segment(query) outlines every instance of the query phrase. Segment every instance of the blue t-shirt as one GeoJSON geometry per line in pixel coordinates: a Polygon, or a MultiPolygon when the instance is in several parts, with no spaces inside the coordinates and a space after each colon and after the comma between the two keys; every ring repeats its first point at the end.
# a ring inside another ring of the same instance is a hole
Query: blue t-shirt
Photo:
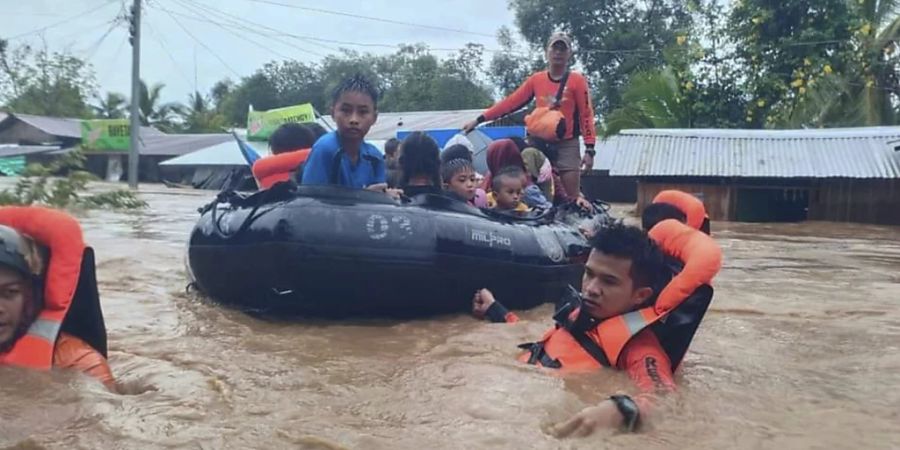
{"type": "Polygon", "coordinates": [[[336,179],[332,180],[335,161],[335,157],[340,149],[340,143],[337,132],[331,132],[321,137],[315,143],[305,164],[301,184],[311,185],[336,184],[354,188],[361,189],[373,184],[386,182],[384,157],[378,149],[373,145],[363,141],[360,147],[360,156],[356,164],[352,164],[347,155],[342,153],[336,179]]]}

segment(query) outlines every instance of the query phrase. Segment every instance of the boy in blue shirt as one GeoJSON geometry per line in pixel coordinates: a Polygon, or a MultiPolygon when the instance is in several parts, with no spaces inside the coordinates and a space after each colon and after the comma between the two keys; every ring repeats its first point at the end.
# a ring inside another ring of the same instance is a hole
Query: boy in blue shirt
{"type": "Polygon", "coordinates": [[[302,183],[306,185],[320,185],[327,184],[340,185],[360,189],[367,189],[397,195],[395,191],[387,189],[384,157],[376,147],[364,141],[364,138],[377,119],[377,91],[367,79],[358,74],[343,81],[333,92],[332,116],[337,126],[337,131],[322,136],[314,145],[304,168],[302,183]]]}

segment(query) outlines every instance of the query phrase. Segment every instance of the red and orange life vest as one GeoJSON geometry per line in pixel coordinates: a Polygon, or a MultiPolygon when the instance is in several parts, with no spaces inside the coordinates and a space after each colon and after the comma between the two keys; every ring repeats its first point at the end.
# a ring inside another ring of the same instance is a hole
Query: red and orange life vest
{"type": "MultiPolygon", "coordinates": [[[[682,262],[684,267],[661,291],[653,305],[607,319],[581,332],[573,332],[564,324],[547,332],[538,344],[528,344],[531,351],[520,356],[520,361],[577,371],[597,369],[603,366],[616,366],[624,348],[638,333],[656,325],[666,326],[666,317],[693,297],[699,296],[698,301],[707,303],[701,308],[704,313],[713,292],[708,286],[720,269],[722,261],[721,250],[712,238],[676,220],[670,219],[659,223],[648,233],[667,255],[682,262]]],[[[660,340],[670,357],[673,368],[678,365],[697,326],[693,326],[681,347],[672,351],[660,340]]],[[[580,311],[575,310],[568,317],[569,321],[577,317],[580,311]]]]}
{"type": "Polygon", "coordinates": [[[261,189],[267,189],[276,183],[290,180],[292,175],[301,165],[305,163],[312,149],[302,149],[269,156],[258,160],[254,163],[251,170],[254,176],[257,180],[261,189]]]}
{"type": "Polygon", "coordinates": [[[18,340],[10,351],[0,356],[0,363],[42,370],[48,370],[52,367],[54,347],[64,320],[72,302],[78,283],[85,247],[80,226],[74,218],[62,212],[50,209],[35,207],[0,207],[0,224],[8,226],[31,237],[38,243],[49,248],[51,257],[47,268],[44,292],[44,306],[24,336],[18,340]]]}

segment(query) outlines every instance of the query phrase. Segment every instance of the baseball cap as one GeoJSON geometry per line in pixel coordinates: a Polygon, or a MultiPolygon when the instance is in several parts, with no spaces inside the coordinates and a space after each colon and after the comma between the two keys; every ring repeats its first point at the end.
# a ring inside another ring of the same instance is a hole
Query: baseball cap
{"type": "Polygon", "coordinates": [[[549,37],[547,46],[550,47],[557,42],[561,42],[565,43],[568,48],[571,49],[572,45],[571,39],[566,33],[562,32],[555,32],[549,37]]]}

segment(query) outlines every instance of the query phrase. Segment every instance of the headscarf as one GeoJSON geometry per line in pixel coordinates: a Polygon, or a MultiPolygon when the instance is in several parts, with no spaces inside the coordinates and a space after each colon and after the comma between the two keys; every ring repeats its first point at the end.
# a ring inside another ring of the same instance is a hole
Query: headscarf
{"type": "Polygon", "coordinates": [[[522,155],[514,142],[509,139],[501,139],[492,142],[488,147],[486,160],[489,172],[485,177],[483,188],[486,192],[491,190],[492,177],[491,173],[497,173],[504,168],[510,166],[520,167],[523,171],[527,171],[522,155]]]}
{"type": "Polygon", "coordinates": [[[526,171],[539,185],[552,179],[552,167],[546,156],[537,149],[532,147],[527,147],[522,151],[521,156],[524,162],[526,171]]]}

